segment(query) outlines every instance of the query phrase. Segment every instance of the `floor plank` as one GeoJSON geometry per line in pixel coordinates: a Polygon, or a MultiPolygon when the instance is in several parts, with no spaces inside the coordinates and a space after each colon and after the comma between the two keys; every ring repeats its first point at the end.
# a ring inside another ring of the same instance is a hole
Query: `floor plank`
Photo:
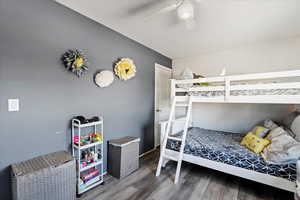
{"type": "Polygon", "coordinates": [[[240,179],[235,177],[234,178],[230,175],[228,175],[226,180],[225,185],[226,186],[224,190],[223,199],[226,200],[236,200],[238,199],[239,185],[240,179]]]}
{"type": "Polygon", "coordinates": [[[163,169],[160,176],[156,178],[155,173],[159,155],[159,151],[155,151],[143,157],[140,161],[140,168],[132,174],[120,180],[119,180],[108,175],[105,178],[105,186],[99,186],[85,193],[77,200],[162,200],[160,199],[169,200],[293,200],[293,194],[285,191],[244,179],[199,166],[183,162],[180,180],[178,184],[173,183],[177,163],[173,162],[168,163],[165,169],[163,169]]]}
{"type": "Polygon", "coordinates": [[[191,195],[189,199],[189,200],[198,199],[203,199],[203,195],[204,195],[207,188],[210,182],[213,175],[213,170],[207,169],[208,168],[203,168],[200,170],[197,166],[196,169],[198,169],[198,173],[200,174],[197,178],[199,179],[198,182],[195,187],[194,190],[191,195]]]}
{"type": "Polygon", "coordinates": [[[216,174],[211,178],[210,182],[207,187],[207,188],[204,193],[203,197],[200,199],[211,200],[219,200],[223,199],[223,196],[225,192],[227,186],[226,185],[226,180],[228,175],[226,174],[222,174],[218,172],[216,172],[216,174]]]}

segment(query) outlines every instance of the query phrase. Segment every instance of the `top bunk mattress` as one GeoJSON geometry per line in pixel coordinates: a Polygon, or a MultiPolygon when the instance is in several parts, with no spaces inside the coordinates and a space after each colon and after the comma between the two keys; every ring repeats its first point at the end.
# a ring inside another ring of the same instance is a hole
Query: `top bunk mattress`
{"type": "MultiPolygon", "coordinates": [[[[280,164],[272,164],[266,163],[260,155],[253,152],[244,147],[240,143],[244,134],[226,132],[203,129],[197,127],[193,127],[188,130],[184,152],[186,154],[190,154],[194,156],[199,156],[211,160],[255,171],[287,179],[291,181],[296,181],[296,163],[280,164]]],[[[180,145],[180,141],[171,140],[169,139],[167,143],[167,149],[179,151],[180,145]]],[[[183,132],[173,135],[179,137],[183,132]]]]}
{"type": "MultiPolygon", "coordinates": [[[[234,90],[230,91],[230,95],[233,96],[249,96],[268,95],[300,95],[300,89],[294,88],[296,89],[264,89],[242,90],[234,90]]],[[[190,96],[211,97],[225,96],[225,91],[192,91],[187,93],[190,96]]],[[[196,87],[198,86],[194,86],[192,87],[196,87]]]]}

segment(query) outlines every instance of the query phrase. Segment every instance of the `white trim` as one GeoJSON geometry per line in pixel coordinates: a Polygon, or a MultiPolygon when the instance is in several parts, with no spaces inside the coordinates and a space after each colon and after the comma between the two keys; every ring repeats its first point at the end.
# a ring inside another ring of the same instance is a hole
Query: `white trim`
{"type": "Polygon", "coordinates": [[[172,69],[164,66],[157,63],[155,63],[155,68],[159,68],[166,71],[171,72],[172,72],[172,69]]]}
{"type": "Polygon", "coordinates": [[[150,150],[139,155],[139,158],[141,158],[151,153],[156,150],[157,150],[157,146],[156,148],[154,148],[150,150]]]}
{"type": "Polygon", "coordinates": [[[156,130],[155,123],[157,119],[156,120],[156,115],[157,99],[156,101],[157,93],[156,89],[157,85],[157,79],[156,75],[157,69],[165,71],[170,73],[172,77],[172,69],[164,66],[157,63],[155,63],[155,68],[154,66],[155,70],[154,69],[155,73],[155,81],[154,102],[154,134],[153,132],[154,136],[154,147],[156,147],[160,145],[161,144],[156,144],[156,138],[155,138],[157,134],[156,135],[156,130]]]}

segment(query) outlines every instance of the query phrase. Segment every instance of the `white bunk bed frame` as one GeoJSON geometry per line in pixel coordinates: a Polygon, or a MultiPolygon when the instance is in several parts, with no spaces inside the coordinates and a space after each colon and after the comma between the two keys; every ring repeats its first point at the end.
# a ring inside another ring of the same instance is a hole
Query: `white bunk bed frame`
{"type": "Polygon", "coordinates": [[[266,80],[270,79],[291,78],[300,77],[300,70],[296,70],[292,71],[287,71],[251,74],[204,78],[203,79],[179,80],[171,79],[171,98],[173,102],[170,115],[169,120],[161,123],[161,153],[156,175],[160,176],[161,167],[164,167],[169,160],[178,161],[175,179],[175,184],[178,181],[181,167],[181,161],[185,161],[240,177],[292,192],[296,192],[296,183],[283,178],[270,175],[254,171],[215,161],[183,153],[184,147],[177,151],[166,149],[167,139],[175,139],[175,138],[171,135],[183,130],[183,137],[180,139],[176,139],[182,142],[183,146],[185,145],[185,139],[187,132],[187,128],[191,126],[193,122],[189,121],[193,102],[208,103],[244,103],[267,104],[300,104],[300,95],[268,95],[246,96],[230,96],[232,90],[277,89],[291,89],[300,88],[300,80],[296,82],[278,83],[260,83],[248,85],[231,85],[232,81],[266,80]],[[224,91],[225,96],[210,97],[188,96],[177,96],[177,92],[189,92],[191,91],[224,91]],[[224,86],[210,86],[183,88],[176,87],[177,84],[208,83],[216,82],[223,83],[224,86]],[[183,118],[175,119],[175,106],[180,106],[179,104],[187,106],[187,116],[183,118]],[[171,122],[173,126],[171,129],[171,122]]]}
{"type": "Polygon", "coordinates": [[[232,85],[232,81],[249,81],[274,79],[287,78],[291,78],[300,77],[300,70],[295,70],[293,71],[286,71],[276,72],[260,73],[228,76],[214,77],[204,78],[200,79],[180,80],[171,79],[171,99],[173,99],[175,95],[178,101],[187,101],[188,97],[187,96],[176,96],[176,94],[177,92],[208,91],[225,91],[225,95],[217,97],[193,97],[193,102],[230,103],[245,103],[268,104],[300,104],[300,95],[267,95],[245,96],[231,96],[229,91],[236,90],[273,89],[300,89],[300,81],[296,82],[278,83],[262,83],[247,85],[232,85]],[[225,86],[209,86],[186,88],[176,88],[176,85],[181,84],[206,83],[224,83],[225,86]]]}

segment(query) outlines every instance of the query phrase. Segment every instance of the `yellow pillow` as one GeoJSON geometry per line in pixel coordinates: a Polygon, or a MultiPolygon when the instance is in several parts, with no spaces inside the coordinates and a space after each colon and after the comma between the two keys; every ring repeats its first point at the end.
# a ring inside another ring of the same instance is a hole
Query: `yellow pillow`
{"type": "Polygon", "coordinates": [[[263,138],[268,134],[269,131],[270,130],[262,126],[255,126],[252,131],[252,133],[258,137],[263,138]]]}
{"type": "MultiPolygon", "coordinates": [[[[208,86],[211,84],[207,82],[203,82],[201,83],[194,83],[194,85],[201,86],[208,86]]],[[[193,73],[194,79],[199,79],[206,78],[204,76],[200,75],[198,75],[194,73],[194,75],[193,73]]]]}
{"type": "Polygon", "coordinates": [[[243,145],[247,147],[249,149],[256,153],[261,153],[265,147],[269,145],[270,141],[269,140],[258,137],[254,134],[251,132],[249,132],[243,139],[241,143],[241,145],[243,145]]]}

